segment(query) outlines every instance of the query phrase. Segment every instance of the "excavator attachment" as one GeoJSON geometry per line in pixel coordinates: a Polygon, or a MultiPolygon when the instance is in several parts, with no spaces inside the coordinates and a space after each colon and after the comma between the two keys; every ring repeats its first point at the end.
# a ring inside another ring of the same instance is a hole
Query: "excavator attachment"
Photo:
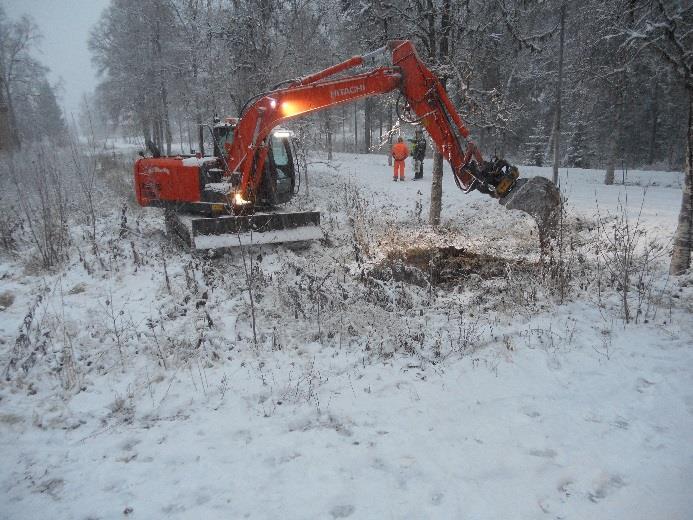
{"type": "Polygon", "coordinates": [[[539,233],[540,243],[543,249],[547,244],[549,240],[556,236],[561,212],[562,198],[558,187],[551,181],[543,177],[534,177],[530,178],[518,178],[509,194],[498,201],[508,209],[514,209],[522,211],[532,216],[537,223],[539,233]]]}
{"type": "Polygon", "coordinates": [[[211,218],[204,218],[168,210],[166,214],[166,226],[169,233],[193,251],[216,253],[227,252],[239,247],[255,245],[308,241],[324,238],[320,226],[320,213],[315,211],[286,213],[260,213],[242,216],[222,216],[211,218]]]}

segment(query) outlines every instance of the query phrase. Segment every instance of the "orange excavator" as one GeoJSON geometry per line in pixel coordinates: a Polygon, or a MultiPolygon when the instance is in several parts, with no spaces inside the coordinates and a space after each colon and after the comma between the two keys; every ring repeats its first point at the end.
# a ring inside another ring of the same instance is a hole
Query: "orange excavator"
{"type": "MultiPolygon", "coordinates": [[[[397,114],[401,120],[424,127],[440,153],[450,164],[457,186],[465,193],[477,190],[513,207],[527,211],[537,218],[534,202],[524,208],[519,199],[511,206],[506,202],[521,190],[518,169],[501,159],[484,160],[441,83],[422,61],[410,41],[397,40],[369,54],[354,57],[316,73],[277,85],[273,90],[260,94],[249,100],[239,117],[218,121],[211,129],[214,146],[214,155],[162,157],[153,149],[153,157],[143,157],[136,162],[134,171],[137,200],[143,206],[165,207],[167,227],[194,250],[224,249],[242,244],[299,241],[321,238],[319,212],[277,212],[275,206],[289,201],[296,190],[298,167],[289,132],[277,128],[281,123],[300,116],[367,97],[398,91],[397,114]],[[342,74],[347,70],[363,66],[376,55],[390,51],[393,65],[376,67],[351,75],[342,74]]],[[[548,186],[550,197],[558,191],[548,186]]]]}

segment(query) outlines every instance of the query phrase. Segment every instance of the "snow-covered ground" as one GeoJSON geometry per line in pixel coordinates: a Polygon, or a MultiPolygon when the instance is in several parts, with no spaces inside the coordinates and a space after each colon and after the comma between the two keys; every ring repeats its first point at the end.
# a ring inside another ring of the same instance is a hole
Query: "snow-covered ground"
{"type": "MultiPolygon", "coordinates": [[[[321,209],[325,240],[303,248],[266,247],[217,259],[194,258],[167,243],[159,211],[129,208],[126,237],[120,240],[120,211],[106,212],[99,225],[99,254],[93,253],[78,232],[74,238],[81,251],[56,273],[26,267],[26,258],[5,259],[0,266],[4,310],[0,315],[0,518],[263,518],[686,519],[693,517],[693,335],[691,278],[668,279],[664,257],[647,283],[653,287],[637,323],[625,324],[616,288],[596,282],[599,250],[590,242],[597,220],[617,221],[619,200],[625,203],[633,226],[645,196],[640,229],[667,247],[674,229],[680,201],[680,173],[629,171],[626,187],[601,185],[603,171],[562,170],[561,186],[568,199],[568,221],[583,234],[570,291],[562,304],[539,274],[536,230],[531,219],[478,194],[462,195],[446,174],[442,226],[436,231],[427,226],[431,161],[422,181],[392,182],[385,156],[340,154],[330,164],[316,157],[308,179],[309,189],[290,206],[321,209]],[[502,276],[485,279],[472,273],[438,286],[397,281],[396,273],[408,269],[390,255],[447,246],[528,263],[530,269],[506,267],[502,276]],[[254,294],[257,342],[253,338],[248,278],[254,294]]],[[[548,168],[523,168],[523,175],[551,175],[548,168]]]]}

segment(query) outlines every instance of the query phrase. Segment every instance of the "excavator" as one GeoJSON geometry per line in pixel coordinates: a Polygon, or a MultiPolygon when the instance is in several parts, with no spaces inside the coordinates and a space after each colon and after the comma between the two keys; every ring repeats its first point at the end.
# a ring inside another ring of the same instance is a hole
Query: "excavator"
{"type": "Polygon", "coordinates": [[[372,96],[398,91],[396,110],[400,121],[423,126],[438,150],[449,163],[457,185],[465,194],[475,190],[493,197],[510,209],[519,209],[533,215],[541,230],[551,227],[561,195],[555,185],[544,178],[520,179],[518,169],[503,159],[484,160],[478,148],[469,138],[470,132],[463,122],[440,81],[420,59],[411,40],[396,40],[373,52],[352,58],[307,76],[283,82],[249,100],[238,117],[219,120],[210,128],[214,147],[213,156],[195,155],[162,157],[155,149],[150,157],[143,157],[136,161],[134,168],[135,191],[139,205],[165,208],[167,228],[194,251],[226,250],[240,245],[302,241],[322,238],[319,212],[280,212],[275,208],[293,198],[298,182],[298,166],[290,132],[279,127],[283,123],[297,117],[372,96]],[[369,62],[385,52],[391,55],[392,65],[366,67],[369,62]],[[354,74],[345,73],[357,67],[366,69],[354,74]]]}

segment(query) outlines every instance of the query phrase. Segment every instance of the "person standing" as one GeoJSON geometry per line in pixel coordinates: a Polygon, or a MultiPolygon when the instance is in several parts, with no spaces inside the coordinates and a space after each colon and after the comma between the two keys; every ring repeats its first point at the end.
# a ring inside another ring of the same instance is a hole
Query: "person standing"
{"type": "Polygon", "coordinates": [[[414,180],[423,179],[423,163],[425,156],[427,143],[421,128],[417,128],[415,132],[415,138],[411,140],[412,144],[412,150],[411,154],[414,161],[414,180]]]}
{"type": "Polygon", "coordinates": [[[398,175],[401,182],[405,180],[404,172],[405,168],[405,160],[409,155],[409,150],[407,146],[403,141],[403,138],[400,136],[392,147],[391,154],[394,160],[394,166],[393,181],[398,181],[398,175]]]}

